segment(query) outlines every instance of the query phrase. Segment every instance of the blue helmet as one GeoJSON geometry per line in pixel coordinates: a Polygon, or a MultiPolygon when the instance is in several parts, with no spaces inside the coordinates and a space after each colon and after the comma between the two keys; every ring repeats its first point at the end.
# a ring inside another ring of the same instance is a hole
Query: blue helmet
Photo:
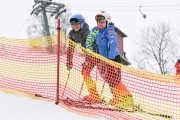
{"type": "Polygon", "coordinates": [[[81,24],[81,27],[82,29],[85,23],[85,20],[83,16],[80,14],[77,14],[73,15],[70,19],[70,24],[81,24]]]}

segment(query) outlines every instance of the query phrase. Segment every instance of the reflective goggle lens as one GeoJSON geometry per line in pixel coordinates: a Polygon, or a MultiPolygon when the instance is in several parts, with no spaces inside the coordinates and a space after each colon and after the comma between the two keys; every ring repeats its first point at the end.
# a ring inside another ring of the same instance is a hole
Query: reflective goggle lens
{"type": "Polygon", "coordinates": [[[76,24],[80,24],[80,21],[79,20],[75,18],[71,18],[70,20],[70,24],[73,24],[71,25],[76,24]]]}
{"type": "Polygon", "coordinates": [[[98,15],[95,17],[96,21],[105,20],[105,17],[101,15],[98,15]]]}

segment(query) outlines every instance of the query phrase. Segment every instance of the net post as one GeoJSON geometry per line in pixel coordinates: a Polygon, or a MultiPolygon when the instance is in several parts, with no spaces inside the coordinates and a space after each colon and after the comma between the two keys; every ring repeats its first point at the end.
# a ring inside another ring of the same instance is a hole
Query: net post
{"type": "Polygon", "coordinates": [[[57,29],[58,33],[58,37],[57,41],[58,39],[57,44],[57,83],[56,96],[56,100],[55,104],[57,105],[59,102],[59,78],[60,74],[59,70],[60,66],[60,19],[58,19],[58,25],[57,29]]]}

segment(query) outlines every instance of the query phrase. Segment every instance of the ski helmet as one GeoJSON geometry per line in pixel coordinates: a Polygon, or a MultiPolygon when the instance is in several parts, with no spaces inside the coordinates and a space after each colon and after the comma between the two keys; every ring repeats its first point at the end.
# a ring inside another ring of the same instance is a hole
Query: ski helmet
{"type": "Polygon", "coordinates": [[[98,23],[99,20],[103,20],[107,21],[107,24],[111,23],[111,18],[110,14],[104,11],[102,11],[95,16],[95,19],[98,23]]]}
{"type": "Polygon", "coordinates": [[[70,24],[81,24],[81,27],[82,29],[85,23],[85,20],[83,16],[80,14],[77,14],[73,15],[70,19],[70,24]]]}

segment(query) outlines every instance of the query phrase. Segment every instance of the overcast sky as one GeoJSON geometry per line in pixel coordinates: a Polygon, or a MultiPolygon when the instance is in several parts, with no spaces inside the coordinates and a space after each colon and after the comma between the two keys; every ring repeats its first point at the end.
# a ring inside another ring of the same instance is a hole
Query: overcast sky
{"type": "MultiPolygon", "coordinates": [[[[96,25],[94,17],[99,10],[105,10],[109,12],[112,16],[112,20],[118,28],[124,32],[128,37],[124,39],[125,53],[126,51],[128,57],[136,56],[136,47],[134,42],[140,34],[142,29],[150,25],[154,25],[161,22],[169,22],[173,28],[180,32],[180,0],[111,0],[113,1],[107,0],[64,0],[66,4],[68,4],[72,10],[72,14],[80,13],[84,16],[87,22],[91,28],[96,25]],[[143,19],[138,7],[142,5],[141,10],[147,17],[146,19],[143,19]]],[[[32,19],[30,15],[34,1],[35,0],[1,0],[0,9],[0,36],[12,38],[26,38],[26,28],[30,19],[32,19]]],[[[180,46],[180,39],[178,43],[180,46]]],[[[55,0],[60,1],[62,0],[55,0]]]]}
{"type": "MultiPolygon", "coordinates": [[[[180,11],[180,0],[113,0],[113,2],[106,0],[64,0],[65,4],[70,6],[72,14],[80,13],[84,16],[87,22],[91,28],[96,25],[94,17],[100,10],[104,10],[109,12],[112,16],[112,20],[119,29],[125,33],[128,37],[124,39],[124,47],[126,54],[127,52],[127,57],[131,57],[136,55],[136,51],[137,47],[134,41],[137,41],[137,38],[140,34],[142,29],[150,25],[155,25],[161,22],[169,22],[173,28],[180,32],[180,15],[179,17],[180,11]],[[147,18],[143,19],[141,12],[139,10],[139,6],[143,6],[141,8],[142,13],[146,14],[147,18]]],[[[0,9],[0,36],[8,37],[13,38],[27,38],[26,32],[26,28],[29,22],[32,18],[30,15],[34,1],[35,0],[15,0],[11,1],[5,0],[1,0],[0,9]]],[[[63,0],[54,0],[59,1],[63,4],[63,0]]],[[[180,40],[179,43],[180,46],[180,40]]]]}
{"type": "MultiPolygon", "coordinates": [[[[138,42],[136,37],[140,36],[142,30],[148,26],[152,25],[156,25],[158,23],[165,22],[170,23],[173,29],[179,30],[177,31],[180,32],[180,15],[179,17],[180,11],[180,1],[178,0],[112,0],[112,2],[109,0],[91,0],[87,1],[81,0],[66,0],[67,3],[69,3],[71,10],[72,8],[72,13],[79,13],[83,14],[87,21],[90,25],[92,27],[96,25],[94,18],[94,17],[98,12],[99,10],[103,10],[107,11],[111,14],[112,18],[112,20],[119,29],[125,33],[128,37],[124,39],[124,47],[125,51],[127,54],[127,58],[131,58],[138,55],[136,55],[137,51],[137,47],[134,41],[138,42]],[[144,20],[141,13],[146,14],[147,18],[145,19],[144,20]],[[140,12],[139,10],[139,6],[142,6],[140,10],[142,11],[140,12]],[[106,7],[101,7],[104,6],[106,7]]],[[[180,48],[178,53],[179,55],[180,53],[180,48]]],[[[180,44],[180,39],[179,41],[179,46],[180,44]]]]}

